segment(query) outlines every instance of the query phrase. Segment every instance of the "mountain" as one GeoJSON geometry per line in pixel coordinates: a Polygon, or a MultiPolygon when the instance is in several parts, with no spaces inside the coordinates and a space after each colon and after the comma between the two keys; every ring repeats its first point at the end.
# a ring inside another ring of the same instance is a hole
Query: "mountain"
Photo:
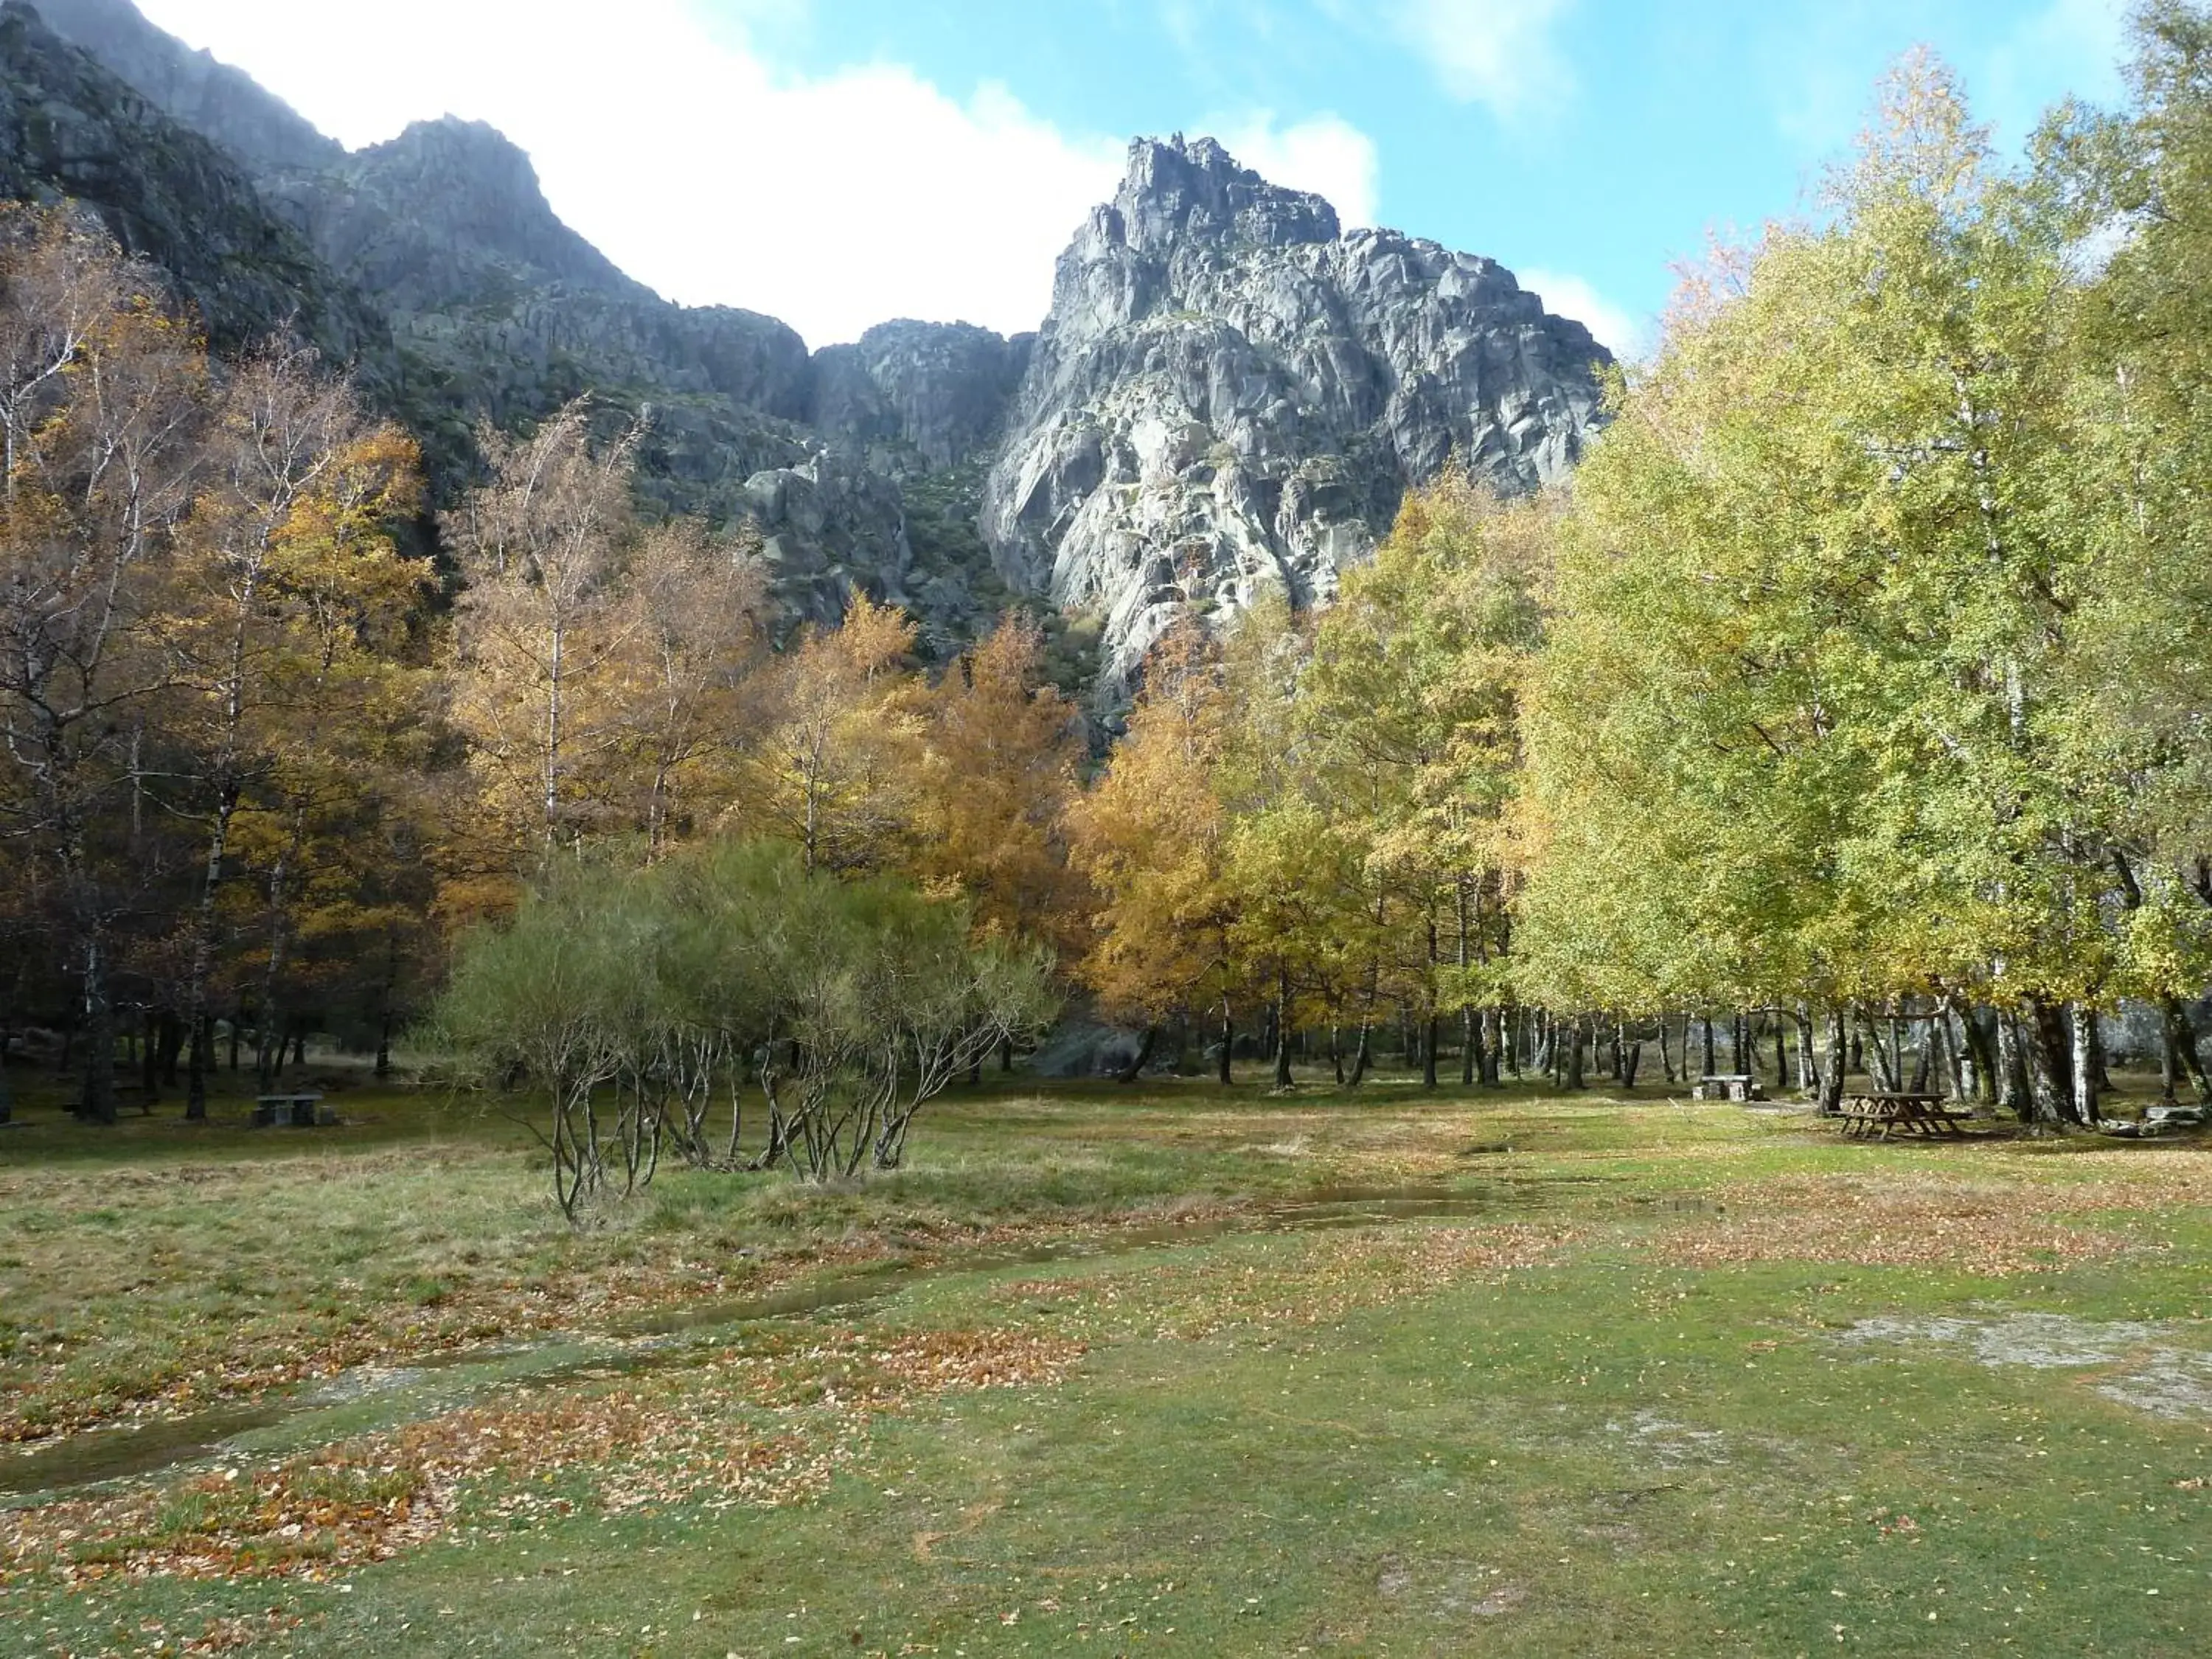
{"type": "Polygon", "coordinates": [[[49,33],[30,8],[11,2],[0,7],[0,195],[20,199],[74,199],[96,213],[121,245],[169,273],[181,296],[198,312],[217,349],[235,349],[289,327],[341,362],[368,363],[380,379],[391,374],[389,332],[377,310],[327,271],[304,234],[269,205],[241,161],[215,143],[173,120],[91,58],[49,33]]]}
{"type": "Polygon", "coordinates": [[[1136,142],[1115,200],[1094,210],[1058,264],[1054,292],[985,495],[983,532],[1011,586],[1102,612],[1109,679],[1124,680],[1150,646],[1184,611],[1234,611],[1264,585],[1286,589],[1297,604],[1326,601],[1344,567],[1369,555],[1405,490],[1458,459],[1506,493],[1517,494],[1563,478],[1598,416],[1598,372],[1610,359],[1582,325],[1552,316],[1497,263],[1384,230],[1341,232],[1334,210],[1318,196],[1275,187],[1239,165],[1212,139],[1136,142]]]}
{"type": "Polygon", "coordinates": [[[422,437],[436,493],[449,497],[471,474],[475,422],[524,423],[588,391],[611,411],[652,410],[639,493],[648,508],[754,524],[793,617],[834,620],[855,587],[909,607],[933,653],[949,654],[1017,597],[1079,617],[1072,637],[1099,639],[1104,701],[1124,693],[1146,648],[1180,614],[1227,615],[1268,584],[1317,604],[1387,529],[1402,493],[1458,458],[1509,493],[1555,481],[1573,465],[1596,417],[1604,352],[1579,325],[1550,315],[1496,263],[1387,231],[1344,233],[1325,200],[1265,182],[1209,139],[1138,140],[1115,199],[1093,211],[1059,262],[1051,308],[1037,334],[1007,337],[966,325],[895,320],[814,352],[782,322],[739,308],[678,307],[629,277],[553,213],[527,155],[492,128],[447,117],[349,153],[243,74],[162,33],[125,0],[3,0],[0,15],[0,191],[85,201],[128,246],[166,269],[224,348],[289,325],[359,370],[372,395],[422,437]]]}

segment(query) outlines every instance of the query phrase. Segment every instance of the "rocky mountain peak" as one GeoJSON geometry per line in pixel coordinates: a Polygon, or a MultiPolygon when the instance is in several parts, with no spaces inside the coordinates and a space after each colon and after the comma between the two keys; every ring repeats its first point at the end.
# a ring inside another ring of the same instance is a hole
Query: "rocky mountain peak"
{"type": "Polygon", "coordinates": [[[172,119],[206,137],[252,169],[314,168],[330,166],[343,155],[343,148],[243,72],[203,51],[196,52],[145,20],[131,0],[33,0],[33,8],[43,24],[61,40],[86,52],[172,119]]]}
{"type": "Polygon", "coordinates": [[[1131,144],[1127,169],[1109,212],[1111,224],[1127,246],[1139,252],[1167,251],[1194,240],[1222,241],[1243,246],[1273,246],[1332,241],[1340,232],[1334,207],[1318,195],[1276,186],[1238,163],[1216,140],[1204,136],[1189,141],[1178,132],[1167,139],[1139,138],[1131,144]]]}
{"type": "Polygon", "coordinates": [[[395,139],[364,149],[349,157],[342,172],[358,187],[429,240],[469,248],[476,257],[495,256],[539,278],[627,293],[640,289],[606,258],[561,221],[547,201],[528,154],[490,125],[449,116],[411,124],[395,139]]]}
{"type": "Polygon", "coordinates": [[[1329,600],[1345,566],[1365,559],[1390,526],[1404,492],[1456,463],[1509,495],[1564,477],[1599,416],[1598,372],[1608,358],[1580,324],[1551,315],[1497,262],[1382,229],[1342,234],[1334,211],[1319,197],[1274,186],[1239,165],[1213,140],[1139,140],[1115,202],[1095,210],[1058,264],[1052,309],[1042,328],[985,492],[981,528],[1006,583],[1099,618],[1109,700],[1129,684],[1151,645],[1181,617],[1226,617],[1271,587],[1300,606],[1329,600]]]}

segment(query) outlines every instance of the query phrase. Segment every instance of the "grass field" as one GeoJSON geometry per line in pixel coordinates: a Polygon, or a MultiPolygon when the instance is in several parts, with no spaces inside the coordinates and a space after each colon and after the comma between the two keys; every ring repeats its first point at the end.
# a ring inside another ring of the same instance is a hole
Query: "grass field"
{"type": "Polygon", "coordinates": [[[1389,1079],[1355,1097],[1176,1084],[990,1088],[933,1109],[905,1173],[844,1191],[665,1169],[649,1193],[572,1232],[554,1214],[526,1130],[426,1096],[354,1091],[338,1129],[188,1128],[167,1115],[88,1131],[33,1102],[0,1139],[0,1653],[647,1654],[2198,1654],[2212,1650],[2212,1146],[1981,1139],[1950,1145],[1859,1144],[1803,1119],[1640,1096],[1420,1093],[1389,1079]]]}

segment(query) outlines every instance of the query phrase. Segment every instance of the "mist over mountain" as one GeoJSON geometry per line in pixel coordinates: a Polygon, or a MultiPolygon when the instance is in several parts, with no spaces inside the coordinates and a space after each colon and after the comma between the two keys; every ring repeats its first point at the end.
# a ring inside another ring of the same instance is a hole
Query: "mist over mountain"
{"type": "Polygon", "coordinates": [[[287,328],[355,369],[372,398],[416,430],[441,495],[471,475],[476,422],[523,425],[588,391],[616,413],[650,407],[644,506],[757,525],[790,615],[831,621],[855,589],[908,606],[942,656],[1017,599],[1084,619],[1111,702],[1154,639],[1184,612],[1226,617],[1268,586],[1319,604],[1388,528],[1401,496],[1457,458],[1507,494],[1553,482],[1575,463],[1597,414],[1605,351],[1580,324],[1550,314],[1496,262],[1386,230],[1343,234],[1327,201],[1269,185],[1207,137],[1136,140],[1119,191],[1074,231],[1038,333],[1009,338],[961,323],[886,321],[852,343],[813,349],[777,319],[738,308],[678,307],[629,277],[551,211],[527,155],[489,126],[445,117],[350,153],[244,74],[153,27],[128,0],[8,0],[0,8],[0,188],[20,198],[75,198],[166,272],[222,350],[287,328]]]}

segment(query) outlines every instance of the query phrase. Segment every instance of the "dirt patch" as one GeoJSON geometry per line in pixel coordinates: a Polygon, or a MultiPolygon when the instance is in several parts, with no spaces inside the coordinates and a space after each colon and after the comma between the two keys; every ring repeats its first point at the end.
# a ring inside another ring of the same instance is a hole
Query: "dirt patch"
{"type": "Polygon", "coordinates": [[[1384,1557],[1375,1580],[1377,1594],[1387,1601],[1412,1606],[1437,1620],[1501,1617],[1520,1609],[1528,1598],[1523,1585],[1499,1581],[1503,1570],[1461,1563],[1408,1561],[1395,1554],[1384,1557]]]}
{"type": "Polygon", "coordinates": [[[1934,1346],[1964,1353],[1981,1365],[2100,1372],[2091,1385],[2095,1392],[2124,1406],[2172,1421],[2212,1419],[2212,1352],[2178,1345],[2176,1326],[2134,1322],[2090,1322],[2053,1314],[2016,1313],[1984,1318],[1950,1316],[1885,1316],[1859,1321],[1836,1340],[1850,1346],[1880,1344],[1934,1346]]]}
{"type": "Polygon", "coordinates": [[[1718,1467],[1729,1463],[1725,1436],[1720,1431],[1698,1429],[1663,1418],[1648,1408],[1638,1410],[1628,1422],[1607,1421],[1606,1432],[1627,1437],[1663,1470],[1678,1470],[1690,1467],[1718,1467]]]}

